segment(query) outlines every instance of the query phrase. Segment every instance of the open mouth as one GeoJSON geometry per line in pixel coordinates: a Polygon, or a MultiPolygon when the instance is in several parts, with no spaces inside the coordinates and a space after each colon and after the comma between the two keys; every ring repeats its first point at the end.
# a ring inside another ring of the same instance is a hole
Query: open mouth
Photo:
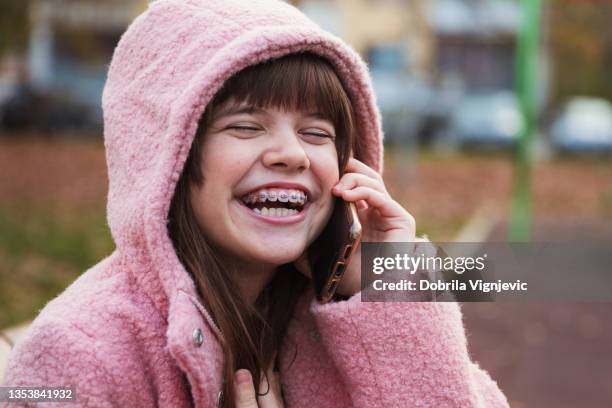
{"type": "Polygon", "coordinates": [[[240,199],[246,206],[256,213],[261,215],[273,217],[286,217],[298,214],[308,205],[308,198],[305,192],[298,190],[267,190],[250,193],[240,199]]]}

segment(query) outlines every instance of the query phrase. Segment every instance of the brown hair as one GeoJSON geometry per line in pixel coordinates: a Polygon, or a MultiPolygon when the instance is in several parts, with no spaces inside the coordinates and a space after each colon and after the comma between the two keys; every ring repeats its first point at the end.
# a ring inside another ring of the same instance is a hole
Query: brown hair
{"type": "Polygon", "coordinates": [[[233,381],[235,370],[242,368],[248,369],[252,374],[256,390],[261,378],[260,373],[269,366],[286,333],[287,327],[298,299],[304,293],[310,281],[290,264],[282,265],[269,284],[253,305],[247,304],[234,281],[234,273],[215,256],[215,249],[199,229],[190,201],[190,186],[194,184],[200,186],[205,180],[200,167],[201,143],[216,111],[230,99],[263,108],[275,107],[286,110],[309,110],[323,113],[333,122],[336,133],[336,145],[341,175],[353,148],[354,119],[350,100],[328,60],[307,52],[289,55],[246,68],[228,79],[208,105],[200,120],[197,132],[172,200],[169,216],[169,234],[181,262],[194,279],[200,296],[223,334],[225,359],[224,368],[223,407],[234,407],[233,381]]]}

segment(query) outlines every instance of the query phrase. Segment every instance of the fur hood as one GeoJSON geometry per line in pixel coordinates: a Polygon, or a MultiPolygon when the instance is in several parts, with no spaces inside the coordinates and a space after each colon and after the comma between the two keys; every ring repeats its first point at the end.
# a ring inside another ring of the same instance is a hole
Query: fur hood
{"type": "Polygon", "coordinates": [[[354,51],[338,38],[320,28],[294,7],[280,0],[249,0],[247,9],[243,0],[159,0],[151,3],[148,10],[137,18],[122,37],[114,53],[103,95],[104,133],[109,177],[108,222],[119,251],[138,251],[140,255],[146,255],[159,272],[159,280],[148,276],[138,278],[148,285],[161,309],[169,296],[181,288],[193,293],[193,283],[178,261],[167,233],[167,217],[174,190],[196,132],[198,120],[209,102],[227,79],[245,67],[300,51],[310,51],[326,58],[333,64],[354,106],[359,139],[356,157],[377,170],[382,171],[382,136],[380,119],[366,65],[354,51]]]}

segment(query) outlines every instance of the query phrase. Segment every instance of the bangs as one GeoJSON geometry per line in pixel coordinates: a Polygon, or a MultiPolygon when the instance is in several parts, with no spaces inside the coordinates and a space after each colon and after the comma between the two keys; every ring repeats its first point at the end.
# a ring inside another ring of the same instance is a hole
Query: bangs
{"type": "Polygon", "coordinates": [[[350,102],[338,78],[329,62],[321,57],[310,53],[302,53],[289,55],[247,68],[229,79],[213,101],[214,106],[217,107],[225,103],[232,97],[239,103],[243,102],[263,109],[274,108],[287,111],[292,110],[316,111],[321,113],[331,120],[340,124],[346,116],[352,116],[350,102]]]}
{"type": "Polygon", "coordinates": [[[341,173],[353,148],[354,119],[351,102],[331,64],[324,58],[312,53],[306,52],[291,54],[246,68],[228,79],[208,105],[201,119],[198,134],[204,133],[220,108],[226,108],[228,102],[238,105],[243,103],[262,109],[270,109],[274,108],[285,111],[302,111],[319,114],[333,123],[336,133],[336,145],[341,173]]]}

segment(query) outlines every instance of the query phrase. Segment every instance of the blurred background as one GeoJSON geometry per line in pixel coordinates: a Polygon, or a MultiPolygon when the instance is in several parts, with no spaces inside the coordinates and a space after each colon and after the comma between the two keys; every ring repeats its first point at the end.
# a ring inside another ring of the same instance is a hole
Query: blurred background
{"type": "MultiPolygon", "coordinates": [[[[433,241],[554,240],[603,240],[612,244],[612,29],[612,2],[589,0],[305,0],[292,2],[320,25],[350,43],[368,62],[383,119],[386,145],[385,178],[390,193],[416,217],[419,233],[426,233],[433,241]]],[[[32,320],[40,309],[85,270],[114,250],[105,216],[107,186],[100,101],[107,69],[116,43],[131,20],[148,6],[145,0],[1,0],[0,5],[0,330],[32,320]]],[[[462,304],[472,357],[496,379],[514,407],[608,407],[612,398],[612,305],[603,303],[515,304],[462,304]]]]}

